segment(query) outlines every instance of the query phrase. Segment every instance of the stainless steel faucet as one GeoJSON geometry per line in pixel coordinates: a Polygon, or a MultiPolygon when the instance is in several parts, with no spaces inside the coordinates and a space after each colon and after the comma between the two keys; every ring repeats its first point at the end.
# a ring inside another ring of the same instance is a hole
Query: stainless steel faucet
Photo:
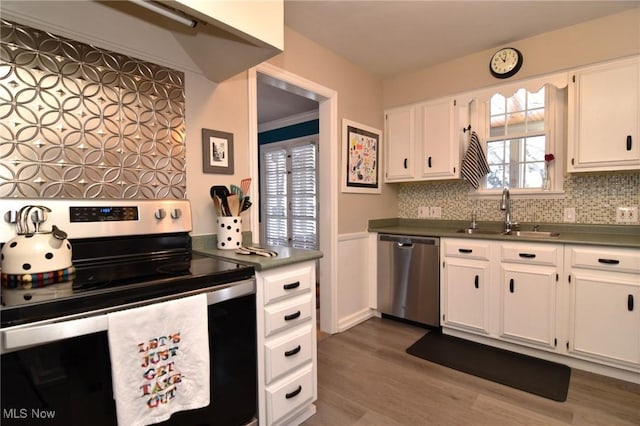
{"type": "Polygon", "coordinates": [[[510,200],[510,196],[509,189],[505,187],[502,193],[500,209],[506,212],[505,217],[504,233],[510,233],[512,229],[513,224],[511,219],[510,200]]]}

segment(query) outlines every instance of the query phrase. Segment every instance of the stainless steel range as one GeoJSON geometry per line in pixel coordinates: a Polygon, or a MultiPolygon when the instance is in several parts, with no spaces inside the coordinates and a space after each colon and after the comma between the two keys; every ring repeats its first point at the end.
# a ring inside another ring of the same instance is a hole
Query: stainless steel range
{"type": "Polygon", "coordinates": [[[201,293],[206,293],[208,302],[211,390],[210,407],[176,413],[165,424],[187,425],[206,424],[240,425],[252,422],[257,416],[256,377],[255,281],[253,268],[191,252],[192,218],[188,200],[52,200],[2,199],[1,203],[0,240],[3,255],[0,348],[2,355],[2,392],[1,396],[2,424],[21,424],[41,412],[54,413],[48,424],[85,425],[89,417],[94,425],[116,425],[107,337],[107,315],[112,312],[158,303],[201,293]],[[71,253],[71,265],[64,259],[68,249],[71,253]]]}

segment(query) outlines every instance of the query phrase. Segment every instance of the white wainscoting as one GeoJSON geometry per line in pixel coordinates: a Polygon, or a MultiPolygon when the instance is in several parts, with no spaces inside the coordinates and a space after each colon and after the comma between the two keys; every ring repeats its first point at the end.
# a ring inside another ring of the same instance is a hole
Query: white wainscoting
{"type": "Polygon", "coordinates": [[[375,244],[372,244],[370,234],[366,232],[343,234],[338,236],[338,292],[337,296],[338,306],[338,332],[342,332],[376,315],[376,311],[371,308],[375,289],[375,263],[375,244]]]}

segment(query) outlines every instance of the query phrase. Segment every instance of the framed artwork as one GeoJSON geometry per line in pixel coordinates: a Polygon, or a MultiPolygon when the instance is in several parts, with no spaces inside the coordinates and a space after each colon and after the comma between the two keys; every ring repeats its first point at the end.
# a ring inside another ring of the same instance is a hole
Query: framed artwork
{"type": "Polygon", "coordinates": [[[344,119],[343,120],[343,134],[342,132],[343,145],[342,166],[344,174],[344,178],[342,184],[342,192],[361,193],[381,193],[380,176],[381,141],[382,131],[344,119]]]}
{"type": "Polygon", "coordinates": [[[234,174],[233,134],[225,132],[202,128],[203,173],[228,174],[234,174]]]}

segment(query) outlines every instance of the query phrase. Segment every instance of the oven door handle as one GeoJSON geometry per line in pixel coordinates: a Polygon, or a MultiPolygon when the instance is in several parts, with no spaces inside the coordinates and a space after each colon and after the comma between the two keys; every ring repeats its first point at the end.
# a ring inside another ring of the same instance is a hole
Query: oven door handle
{"type": "Polygon", "coordinates": [[[89,312],[61,318],[7,328],[1,331],[2,342],[1,353],[6,353],[31,346],[39,345],[108,330],[108,314],[116,311],[144,306],[155,303],[159,303],[182,297],[192,296],[197,294],[206,293],[208,306],[255,293],[255,279],[250,279],[223,286],[206,288],[164,297],[89,312]]]}

